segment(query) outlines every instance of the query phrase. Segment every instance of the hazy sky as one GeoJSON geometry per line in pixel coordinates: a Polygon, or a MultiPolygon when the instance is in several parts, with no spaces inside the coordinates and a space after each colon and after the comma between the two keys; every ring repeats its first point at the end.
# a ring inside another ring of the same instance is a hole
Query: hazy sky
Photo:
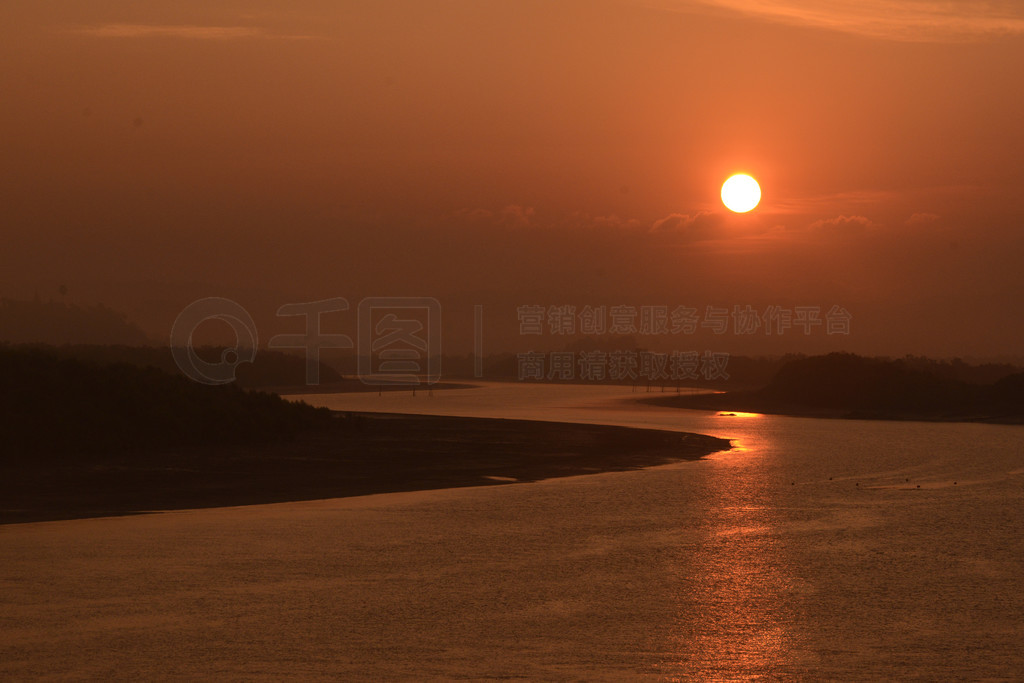
{"type": "MultiPolygon", "coordinates": [[[[690,0],[312,0],[223,2],[9,0],[0,6],[0,295],[26,296],[68,284],[71,299],[102,300],[125,309],[157,336],[193,296],[228,296],[265,312],[292,301],[387,295],[436,296],[450,321],[465,319],[474,304],[485,304],[493,349],[516,349],[517,304],[844,306],[854,315],[851,336],[841,339],[787,337],[763,348],[773,351],[836,348],[887,354],[1024,355],[1024,87],[1024,7],[1019,2],[690,0]],[[743,170],[760,180],[764,200],[751,214],[730,215],[717,196],[725,177],[743,170]]],[[[754,341],[730,339],[736,350],[751,350],[754,341]]]]}

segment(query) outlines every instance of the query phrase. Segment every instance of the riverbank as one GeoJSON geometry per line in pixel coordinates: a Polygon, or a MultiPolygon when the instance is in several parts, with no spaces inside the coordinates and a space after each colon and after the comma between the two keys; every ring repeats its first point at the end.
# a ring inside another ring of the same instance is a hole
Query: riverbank
{"type": "Polygon", "coordinates": [[[455,389],[475,389],[478,385],[467,382],[437,382],[433,384],[424,383],[416,385],[396,382],[367,383],[357,379],[343,379],[341,380],[316,384],[269,385],[256,387],[258,390],[277,394],[287,398],[291,395],[325,394],[346,393],[366,393],[403,392],[411,394],[419,393],[428,394],[434,391],[441,391],[455,389]]]}
{"type": "Polygon", "coordinates": [[[798,417],[900,421],[944,422],[971,422],[991,424],[1024,425],[1024,416],[1008,412],[969,412],[949,410],[926,411],[922,410],[858,409],[815,407],[766,397],[756,392],[737,391],[712,394],[682,395],[638,399],[634,402],[655,406],[694,410],[703,410],[726,413],[735,412],[768,414],[798,417]]]}
{"type": "Polygon", "coordinates": [[[701,457],[731,447],[727,440],[696,434],[608,426],[493,419],[365,413],[338,413],[334,427],[300,433],[292,441],[266,444],[140,451],[114,455],[89,454],[63,458],[36,458],[4,463],[0,478],[0,524],[130,514],[159,510],[217,507],[345,497],[381,493],[485,485],[499,485],[602,472],[632,470],[701,457]]]}
{"type": "Polygon", "coordinates": [[[1003,374],[989,383],[966,382],[967,373],[962,363],[945,364],[910,357],[898,360],[863,357],[848,353],[832,353],[827,355],[801,358],[786,363],[765,387],[754,391],[733,391],[723,394],[656,398],[644,402],[664,407],[777,414],[793,416],[852,419],[946,422],[975,422],[1005,424],[1024,424],[1024,374],[1011,367],[989,367],[1003,374]]]}

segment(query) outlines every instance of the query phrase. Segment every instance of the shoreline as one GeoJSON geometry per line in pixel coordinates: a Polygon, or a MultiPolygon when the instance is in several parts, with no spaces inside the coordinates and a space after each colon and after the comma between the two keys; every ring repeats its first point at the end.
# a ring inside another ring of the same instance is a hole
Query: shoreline
{"type": "Polygon", "coordinates": [[[1013,415],[945,414],[903,412],[888,410],[858,410],[839,408],[817,408],[777,402],[757,396],[751,392],[723,392],[714,394],[704,394],[649,398],[640,398],[630,401],[643,404],[677,409],[754,413],[792,417],[827,419],[864,420],[946,423],[971,423],[1005,425],[1024,425],[1024,416],[1013,415]]]}
{"type": "Polygon", "coordinates": [[[253,391],[275,393],[285,398],[296,395],[343,393],[354,393],[411,392],[418,391],[422,392],[477,388],[481,385],[468,382],[438,382],[432,385],[424,383],[415,385],[395,383],[383,383],[378,385],[365,383],[359,380],[348,379],[338,382],[326,382],[313,385],[290,385],[249,387],[253,391]]]}
{"type": "Polygon", "coordinates": [[[727,440],[700,434],[614,426],[507,419],[353,412],[336,414],[336,424],[329,429],[306,432],[287,443],[166,450],[97,457],[42,458],[6,466],[0,474],[0,525],[138,514],[161,510],[195,509],[340,498],[374,494],[479,486],[496,486],[604,472],[635,470],[703,457],[732,447],[727,440]]]}

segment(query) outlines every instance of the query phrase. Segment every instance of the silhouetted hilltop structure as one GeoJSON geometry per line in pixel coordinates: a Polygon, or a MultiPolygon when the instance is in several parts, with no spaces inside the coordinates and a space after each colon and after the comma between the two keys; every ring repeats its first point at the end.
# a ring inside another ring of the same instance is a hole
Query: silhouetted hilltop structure
{"type": "Polygon", "coordinates": [[[832,354],[796,359],[785,364],[764,388],[754,391],[732,392],[710,395],[661,397],[645,401],[655,404],[685,408],[851,418],[980,421],[1018,423],[1024,421],[1024,372],[1008,375],[991,384],[974,384],[951,377],[948,372],[931,372],[921,368],[951,367],[938,361],[922,363],[922,359],[900,360],[867,358],[847,353],[832,354]]]}
{"type": "Polygon", "coordinates": [[[85,306],[55,301],[26,301],[2,298],[0,302],[0,340],[13,343],[90,344],[147,345],[152,342],[142,330],[130,322],[126,315],[100,304],[85,306]]]}
{"type": "Polygon", "coordinates": [[[139,367],[125,363],[104,365],[73,358],[61,358],[42,349],[17,349],[0,346],[0,430],[5,460],[23,454],[68,455],[78,453],[109,453],[174,447],[265,442],[290,438],[300,430],[330,424],[330,411],[285,401],[276,395],[246,391],[236,386],[207,386],[153,367],[139,367]]]}

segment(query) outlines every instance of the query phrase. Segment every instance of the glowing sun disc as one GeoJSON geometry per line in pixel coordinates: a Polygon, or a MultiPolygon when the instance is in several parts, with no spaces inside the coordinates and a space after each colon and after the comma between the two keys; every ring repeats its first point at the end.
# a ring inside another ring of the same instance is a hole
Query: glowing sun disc
{"type": "Polygon", "coordinates": [[[721,197],[724,205],[730,210],[737,213],[747,213],[756,207],[760,201],[761,195],[760,187],[754,178],[745,174],[736,174],[727,179],[721,189],[721,197]]]}

